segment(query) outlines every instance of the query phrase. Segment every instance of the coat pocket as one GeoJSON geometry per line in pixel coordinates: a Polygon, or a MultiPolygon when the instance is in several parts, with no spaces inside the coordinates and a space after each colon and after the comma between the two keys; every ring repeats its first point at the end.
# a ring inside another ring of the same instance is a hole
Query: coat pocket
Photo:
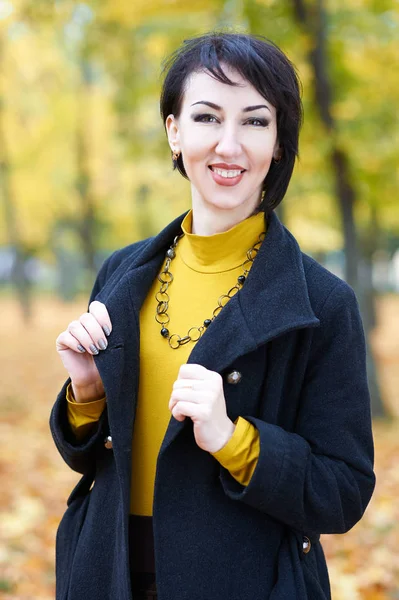
{"type": "Polygon", "coordinates": [[[85,519],[90,499],[90,487],[93,480],[93,476],[89,475],[84,475],[72,491],[67,501],[68,507],[63,516],[57,530],[56,539],[55,565],[56,577],[56,600],[67,600],[68,594],[70,576],[74,557],[79,538],[85,519]]]}

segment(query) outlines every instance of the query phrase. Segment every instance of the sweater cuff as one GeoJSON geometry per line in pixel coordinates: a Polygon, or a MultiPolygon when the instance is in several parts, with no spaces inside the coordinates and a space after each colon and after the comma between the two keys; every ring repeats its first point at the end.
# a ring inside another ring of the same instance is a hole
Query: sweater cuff
{"type": "Polygon", "coordinates": [[[106,396],[98,400],[82,403],[76,402],[73,393],[71,383],[69,383],[66,392],[68,420],[74,432],[81,427],[90,423],[97,422],[99,419],[104,409],[106,402],[106,396]]]}
{"type": "Polygon", "coordinates": [[[251,424],[240,416],[234,422],[235,426],[235,430],[227,443],[218,451],[211,453],[225,468],[229,468],[232,459],[236,463],[236,456],[238,447],[240,446],[245,437],[248,430],[251,424]]]}
{"type": "Polygon", "coordinates": [[[211,453],[225,469],[227,469],[236,480],[243,485],[248,485],[256,466],[259,457],[260,447],[259,433],[256,427],[242,417],[238,417],[234,422],[236,426],[234,433],[226,445],[216,452],[211,453]]]}

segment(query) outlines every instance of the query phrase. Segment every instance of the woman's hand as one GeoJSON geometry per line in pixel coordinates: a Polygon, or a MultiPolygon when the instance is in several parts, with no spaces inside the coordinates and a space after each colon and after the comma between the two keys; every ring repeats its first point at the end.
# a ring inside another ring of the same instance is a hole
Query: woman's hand
{"type": "Polygon", "coordinates": [[[78,320],[72,321],[65,330],[58,337],[56,341],[56,348],[65,368],[68,372],[72,382],[72,387],[76,401],[83,402],[100,399],[104,394],[104,387],[93,357],[101,350],[105,350],[107,346],[106,334],[109,335],[112,329],[111,321],[107,310],[104,304],[98,301],[93,301],[89,307],[89,312],[83,313],[78,320]]]}
{"type": "Polygon", "coordinates": [[[236,427],[226,414],[226,404],[223,389],[223,380],[219,373],[207,369],[201,365],[188,363],[181,365],[177,379],[174,384],[169,404],[169,408],[176,420],[181,421],[188,417],[192,419],[194,426],[194,434],[197,445],[202,449],[209,452],[215,452],[219,450],[229,441],[236,427]]]}

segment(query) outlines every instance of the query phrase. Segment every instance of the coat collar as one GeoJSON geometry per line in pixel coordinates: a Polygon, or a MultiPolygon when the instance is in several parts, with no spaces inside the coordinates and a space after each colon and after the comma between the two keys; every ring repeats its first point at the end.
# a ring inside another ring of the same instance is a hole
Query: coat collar
{"type": "MultiPolygon", "coordinates": [[[[258,252],[243,288],[230,300],[193,348],[190,357],[209,354],[201,351],[204,345],[208,352],[218,339],[223,350],[225,367],[239,352],[239,356],[291,329],[313,326],[318,326],[319,322],[311,307],[301,251],[294,237],[283,225],[273,211],[268,220],[267,234],[258,252]],[[238,340],[241,342],[231,344],[229,340],[238,340]],[[212,337],[209,347],[205,340],[212,337]],[[228,329],[228,338],[222,333],[228,329]]],[[[182,233],[181,224],[188,211],[170,223],[156,236],[149,241],[138,258],[133,262],[126,275],[133,306],[139,311],[165,257],[166,252],[175,236],[182,233]]],[[[214,364],[218,354],[215,349],[210,363],[214,364]]]]}
{"type": "MultiPolygon", "coordinates": [[[[186,362],[201,364],[207,368],[220,373],[233,364],[238,357],[253,350],[285,332],[306,327],[316,327],[321,324],[311,308],[301,251],[294,237],[282,224],[275,213],[271,213],[268,222],[267,234],[260,248],[242,289],[232,297],[194,346],[186,362]]],[[[116,284],[113,276],[97,298],[105,303],[111,315],[117,315],[117,320],[113,319],[113,335],[110,339],[110,349],[120,347],[124,348],[126,364],[139,365],[139,315],[140,309],[164,261],[166,252],[176,235],[182,234],[181,225],[187,211],[167,225],[158,235],[148,239],[138,253],[129,259],[131,263],[121,279],[116,284]]],[[[122,377],[121,359],[107,370],[106,360],[101,354],[96,359],[107,393],[118,394],[122,377]]],[[[132,423],[134,410],[131,398],[119,398],[118,408],[109,406],[110,419],[116,421],[122,414],[125,423],[132,423]]],[[[177,421],[172,416],[160,452],[172,441],[189,420],[177,421]]],[[[131,446],[131,432],[123,431],[123,448],[128,452],[131,446]]]]}

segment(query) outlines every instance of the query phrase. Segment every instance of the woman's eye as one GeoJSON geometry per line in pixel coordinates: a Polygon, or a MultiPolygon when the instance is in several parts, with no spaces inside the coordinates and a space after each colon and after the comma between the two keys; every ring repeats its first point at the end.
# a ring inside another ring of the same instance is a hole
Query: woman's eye
{"type": "Polygon", "coordinates": [[[267,127],[269,123],[266,119],[256,118],[250,118],[252,119],[248,119],[248,122],[258,127],[267,127]]]}
{"type": "MultiPolygon", "coordinates": [[[[204,123],[217,123],[219,122],[218,118],[214,115],[210,114],[203,114],[194,116],[194,121],[204,123]]],[[[266,127],[269,125],[269,121],[265,119],[261,118],[254,118],[256,117],[248,119],[246,122],[250,125],[253,125],[257,127],[266,127]]]]}
{"type": "Polygon", "coordinates": [[[194,120],[197,122],[201,122],[208,123],[217,122],[217,120],[215,116],[210,114],[205,114],[201,115],[197,115],[194,120]],[[212,121],[212,119],[215,119],[215,121],[212,121]]]}

